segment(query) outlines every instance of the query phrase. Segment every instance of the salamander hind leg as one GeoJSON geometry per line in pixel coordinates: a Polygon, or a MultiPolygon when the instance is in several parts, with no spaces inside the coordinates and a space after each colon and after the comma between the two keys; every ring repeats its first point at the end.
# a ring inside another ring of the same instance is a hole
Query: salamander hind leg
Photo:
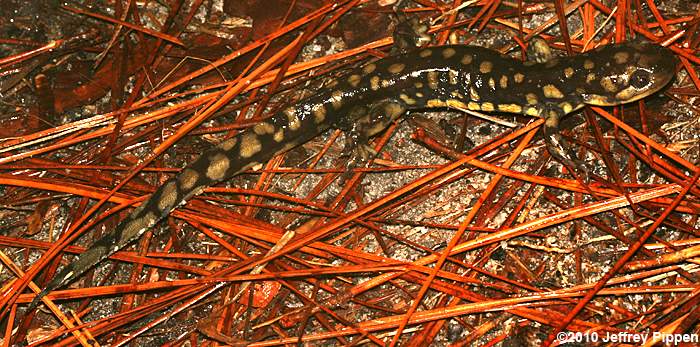
{"type": "Polygon", "coordinates": [[[429,25],[420,21],[417,17],[409,17],[404,14],[402,9],[401,2],[396,4],[395,9],[397,23],[392,35],[394,43],[391,49],[390,55],[396,55],[404,53],[427,44],[431,41],[431,37],[428,33],[429,25]]]}

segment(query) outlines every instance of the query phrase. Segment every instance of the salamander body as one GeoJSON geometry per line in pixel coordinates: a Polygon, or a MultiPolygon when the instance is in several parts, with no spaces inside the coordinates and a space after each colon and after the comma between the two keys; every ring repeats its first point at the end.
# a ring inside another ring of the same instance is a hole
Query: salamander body
{"type": "Polygon", "coordinates": [[[631,42],[623,44],[607,46],[572,57],[554,58],[542,63],[522,62],[485,48],[455,45],[424,48],[369,63],[352,71],[343,77],[333,80],[315,94],[284,109],[269,119],[248,129],[210,149],[159,188],[112,231],[99,239],[93,246],[64,268],[29,305],[31,310],[45,294],[74,280],[93,266],[127,245],[168,215],[172,210],[209,186],[241,172],[282,152],[310,140],[326,129],[338,128],[351,132],[350,136],[362,142],[385,129],[391,122],[409,110],[442,107],[452,107],[489,112],[494,111],[523,114],[547,119],[544,127],[548,148],[554,157],[569,164],[572,159],[561,145],[558,130],[559,118],[588,104],[603,106],[615,105],[635,101],[658,91],[674,77],[676,60],[671,50],[648,43],[631,42]]]}

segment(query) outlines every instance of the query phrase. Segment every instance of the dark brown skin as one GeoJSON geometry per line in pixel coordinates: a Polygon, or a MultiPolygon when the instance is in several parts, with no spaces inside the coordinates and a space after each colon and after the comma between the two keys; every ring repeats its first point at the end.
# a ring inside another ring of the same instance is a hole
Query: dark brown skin
{"type": "Polygon", "coordinates": [[[177,207],[205,188],[311,139],[330,127],[350,131],[350,137],[364,143],[370,137],[382,131],[394,120],[409,110],[439,107],[452,107],[489,112],[494,111],[524,114],[545,119],[545,137],[550,153],[565,164],[575,167],[575,160],[562,145],[558,130],[559,118],[588,104],[603,106],[617,105],[638,100],[658,91],[673,78],[677,61],[671,50],[648,43],[631,42],[619,45],[608,46],[573,57],[551,59],[543,63],[524,63],[485,48],[469,46],[446,46],[425,48],[370,63],[329,84],[317,93],[284,110],[266,122],[257,125],[209,150],[158,189],[152,196],[116,227],[61,271],[31,303],[29,309],[33,309],[46,294],[74,280],[92,267],[138,238],[177,207]]]}

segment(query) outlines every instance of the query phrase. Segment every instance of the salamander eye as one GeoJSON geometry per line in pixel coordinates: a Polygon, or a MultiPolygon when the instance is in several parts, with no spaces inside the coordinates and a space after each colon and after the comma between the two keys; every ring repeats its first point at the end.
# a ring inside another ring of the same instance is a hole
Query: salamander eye
{"type": "Polygon", "coordinates": [[[648,72],[644,70],[638,70],[634,72],[630,78],[630,85],[635,88],[637,89],[641,89],[646,87],[649,85],[651,78],[649,72],[648,72]]]}

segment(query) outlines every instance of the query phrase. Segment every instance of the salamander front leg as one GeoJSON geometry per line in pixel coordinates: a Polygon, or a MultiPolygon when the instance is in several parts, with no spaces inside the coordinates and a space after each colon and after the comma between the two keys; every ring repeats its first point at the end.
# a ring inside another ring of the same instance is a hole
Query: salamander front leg
{"type": "Polygon", "coordinates": [[[578,159],[576,154],[571,147],[570,143],[563,138],[560,133],[559,123],[560,119],[563,115],[563,113],[553,108],[545,111],[545,123],[543,129],[545,142],[548,150],[553,157],[573,171],[580,175],[582,179],[588,179],[590,171],[582,161],[578,159]]]}
{"type": "Polygon", "coordinates": [[[368,139],[363,139],[359,138],[353,134],[348,134],[345,138],[343,150],[340,157],[347,159],[347,163],[346,167],[349,169],[363,166],[367,163],[375,158],[378,154],[374,149],[374,148],[367,143],[368,139]]]}
{"type": "Polygon", "coordinates": [[[425,45],[431,41],[431,37],[428,33],[429,25],[423,23],[416,17],[410,17],[406,16],[401,8],[402,7],[401,0],[395,5],[394,10],[396,15],[397,23],[392,35],[394,42],[390,54],[395,55],[403,53],[425,45]]]}

